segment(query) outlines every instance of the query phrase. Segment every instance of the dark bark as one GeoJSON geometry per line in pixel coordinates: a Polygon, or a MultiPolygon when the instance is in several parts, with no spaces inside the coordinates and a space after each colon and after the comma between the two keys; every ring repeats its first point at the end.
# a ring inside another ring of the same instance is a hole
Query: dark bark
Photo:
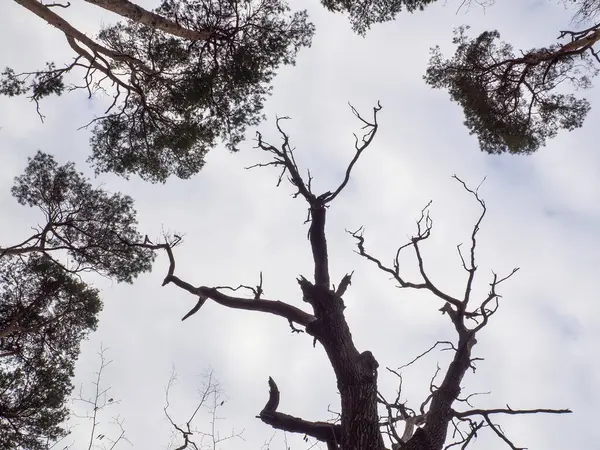
{"type": "Polygon", "coordinates": [[[367,130],[361,141],[356,137],[355,154],[340,185],[334,190],[317,195],[312,192],[310,173],[307,181],[301,178],[288,137],[277,122],[278,129],[283,138],[283,145],[279,148],[266,143],[258,133],[258,147],[272,155],[273,161],[252,166],[277,166],[282,169],[280,180],[287,174],[290,182],[297,190],[295,197],[302,196],[308,205],[309,239],[314,265],[314,281],[301,276],[297,279],[305,302],[311,306],[312,315],[288,303],[262,299],[262,283],[256,288],[240,286],[251,291],[254,298],[233,297],[220,292],[225,288],[196,287],[174,275],[175,262],[170,244],[148,245],[152,248],[165,248],[171,263],[164,284],[171,283],[199,297],[200,301],[186,316],[196,313],[206,298],[228,307],[274,314],[288,320],[293,332],[302,331],[294,325],[304,326],[304,331],[323,346],[336,378],[341,403],[340,424],[311,421],[278,411],[280,391],[274,381],[269,378],[270,398],[258,417],[274,428],[307,435],[327,444],[328,450],[385,450],[382,427],[387,426],[395,443],[393,450],[442,450],[446,444],[449,425],[454,421],[469,425],[467,432],[459,432],[463,449],[472,441],[477,431],[487,426],[506,442],[512,444],[488,416],[495,413],[522,414],[537,412],[563,413],[569,410],[481,410],[457,411],[452,406],[459,401],[464,376],[478,358],[472,358],[471,351],[476,342],[475,336],[487,323],[498,307],[496,287],[515,273],[516,269],[503,279],[494,275],[488,295],[474,308],[470,310],[471,292],[477,268],[475,261],[476,236],[486,211],[484,202],[460,180],[466,190],[474,195],[483,211],[472,230],[470,256],[465,259],[459,249],[463,267],[468,273],[465,291],[462,298],[443,292],[427,273],[419,245],[430,236],[433,224],[425,207],[422,212],[416,236],[398,250],[393,267],[388,267],[366,252],[361,232],[351,233],[358,241],[358,252],[396,280],[402,288],[426,290],[443,302],[442,313],[448,316],[458,334],[456,344],[449,341],[439,342],[408,364],[412,364],[440,344],[448,345],[454,356],[439,386],[430,385],[431,394],[421,405],[419,414],[397,401],[391,405],[377,391],[378,363],[371,351],[358,351],[344,314],[345,305],[342,297],[351,283],[351,274],[344,275],[337,288],[331,285],[327,243],[325,230],[328,206],[347,184],[353,167],[361,153],[371,142],[377,130],[377,106],[374,110],[373,122],[368,122],[354,111],[367,130]],[[398,257],[400,251],[411,246],[416,256],[421,281],[409,281],[400,275],[398,257]],[[379,401],[385,405],[389,412],[388,422],[381,422],[378,410],[379,401]],[[402,421],[406,426],[402,437],[394,430],[402,421]],[[399,416],[391,417],[392,408],[401,412],[399,416]],[[476,320],[477,325],[466,326],[469,320],[476,320]],[[470,418],[478,416],[484,419],[476,422],[470,418]]]}
{"type": "Polygon", "coordinates": [[[423,431],[433,449],[441,449],[446,441],[447,431],[449,423],[453,416],[452,404],[456,401],[460,393],[462,380],[466,372],[471,366],[470,345],[468,345],[468,338],[464,338],[459,340],[459,346],[454,358],[449,366],[443,381],[439,388],[433,393],[432,398],[431,405],[423,431]]]}
{"type": "Polygon", "coordinates": [[[322,202],[315,200],[315,205],[310,207],[311,224],[309,234],[315,267],[314,272],[315,281],[316,285],[328,288],[330,284],[326,238],[325,235],[326,207],[322,202]]]}
{"type": "Polygon", "coordinates": [[[359,353],[355,346],[343,312],[345,307],[343,300],[332,291],[314,284],[301,277],[299,281],[305,300],[312,305],[317,319],[307,328],[307,332],[315,337],[323,346],[334,371],[341,400],[341,421],[342,433],[341,448],[345,450],[384,449],[383,439],[379,427],[377,405],[377,362],[370,351],[359,353]]]}
{"type": "Polygon", "coordinates": [[[339,425],[325,422],[311,422],[286,414],[277,411],[280,397],[280,393],[276,384],[273,379],[269,376],[269,400],[261,412],[258,417],[265,423],[270,425],[275,428],[291,432],[300,433],[311,436],[332,446],[337,446],[341,439],[341,429],[339,425]]]}

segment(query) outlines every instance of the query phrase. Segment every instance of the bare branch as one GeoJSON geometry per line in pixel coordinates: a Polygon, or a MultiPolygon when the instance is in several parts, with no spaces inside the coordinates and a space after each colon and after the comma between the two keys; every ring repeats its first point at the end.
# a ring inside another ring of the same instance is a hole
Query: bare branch
{"type": "MultiPolygon", "coordinates": [[[[78,395],[73,399],[74,409],[71,415],[76,418],[85,420],[90,422],[88,449],[101,448],[108,450],[114,450],[120,442],[126,442],[132,445],[126,435],[126,431],[124,426],[125,420],[119,417],[118,415],[109,422],[118,428],[116,436],[111,436],[111,433],[100,427],[102,423],[99,419],[104,410],[121,402],[109,396],[110,387],[103,387],[103,380],[104,372],[113,360],[106,360],[106,354],[109,349],[101,345],[98,355],[100,359],[100,364],[98,369],[95,374],[96,376],[92,383],[94,393],[90,396],[84,395],[84,388],[83,384],[80,386],[78,395]],[[81,414],[76,406],[80,404],[85,405],[85,411],[81,414]]],[[[64,438],[54,443],[53,447],[59,445],[61,449],[65,443],[64,438]]],[[[65,448],[70,448],[67,444],[65,448]]]]}
{"type": "Polygon", "coordinates": [[[362,128],[368,130],[362,138],[360,144],[357,136],[355,134],[355,148],[356,152],[353,158],[347,167],[344,179],[335,191],[327,196],[325,202],[328,203],[334,200],[337,196],[345,187],[349,181],[352,170],[362,153],[372,142],[378,130],[377,114],[382,108],[381,104],[378,102],[376,107],[373,108],[373,117],[372,122],[368,122],[364,119],[361,116],[355,108],[351,104],[350,106],[354,115],[365,124],[362,128]]]}
{"type": "Polygon", "coordinates": [[[452,423],[454,427],[454,433],[453,438],[457,433],[461,435],[462,439],[447,445],[443,450],[447,450],[457,445],[461,445],[460,449],[463,450],[467,447],[472,440],[477,437],[477,432],[485,426],[485,422],[475,422],[468,420],[469,425],[470,429],[467,435],[465,436],[454,422],[454,420],[452,423]]]}
{"type": "Polygon", "coordinates": [[[363,229],[361,228],[354,232],[346,231],[351,234],[357,241],[358,254],[364,257],[377,265],[379,269],[391,275],[399,284],[399,288],[424,289],[428,290],[441,299],[459,307],[460,301],[438,289],[431,281],[427,275],[424,267],[424,263],[418,246],[418,242],[427,238],[431,229],[428,224],[425,230],[420,229],[421,220],[429,220],[427,216],[422,215],[421,219],[418,222],[419,230],[419,234],[411,239],[411,242],[399,248],[396,254],[396,262],[394,268],[386,266],[378,259],[367,252],[364,245],[365,240],[363,234],[363,229]],[[399,273],[398,256],[400,250],[410,245],[414,247],[420,272],[424,279],[423,283],[417,283],[405,280],[399,273]]]}
{"type": "Polygon", "coordinates": [[[362,143],[355,135],[355,154],[346,170],[344,179],[333,193],[328,191],[317,196],[312,191],[312,178],[309,170],[307,182],[303,179],[295,159],[293,149],[290,144],[289,136],[284,132],[281,126],[281,120],[288,120],[290,117],[279,117],[276,121],[276,127],[283,140],[282,146],[278,148],[264,141],[261,133],[257,133],[257,147],[273,155],[273,161],[253,165],[249,168],[272,166],[280,166],[282,171],[277,182],[278,187],[285,173],[289,174],[288,180],[297,190],[293,197],[301,195],[309,205],[309,216],[310,226],[308,235],[310,240],[315,267],[315,283],[319,286],[329,289],[330,281],[327,246],[325,235],[326,206],[333,201],[348,183],[353,168],[362,153],[372,142],[378,129],[377,114],[381,107],[379,103],[373,110],[373,121],[369,122],[359,115],[356,109],[351,106],[353,114],[364,124],[363,128],[369,129],[362,138],[362,143]]]}
{"type": "Polygon", "coordinates": [[[277,411],[279,403],[280,394],[277,386],[273,379],[269,376],[269,400],[257,418],[259,418],[265,423],[275,428],[290,432],[306,434],[326,443],[332,443],[336,445],[341,441],[341,429],[340,425],[324,422],[312,422],[286,414],[277,411]]]}
{"type": "Polygon", "coordinates": [[[336,295],[340,297],[342,297],[351,283],[351,278],[354,272],[354,271],[350,273],[345,275],[342,279],[336,291],[336,295]]]}
{"type": "Polygon", "coordinates": [[[475,392],[468,395],[464,398],[457,397],[456,401],[459,402],[463,402],[467,404],[472,407],[474,406],[470,403],[470,399],[473,397],[481,395],[488,395],[492,392],[490,391],[486,391],[488,392],[475,392]]]}
{"type": "Polygon", "coordinates": [[[515,274],[520,268],[514,268],[508,275],[498,280],[497,274],[493,273],[493,280],[490,284],[490,290],[488,295],[475,312],[469,313],[471,317],[478,316],[482,316],[482,322],[477,327],[473,329],[474,333],[486,326],[490,317],[497,311],[499,305],[497,299],[501,296],[496,291],[496,287],[501,283],[507,280],[515,274]],[[488,305],[495,300],[495,304],[492,309],[488,309],[488,305]]]}
{"type": "Polygon", "coordinates": [[[68,2],[65,4],[58,3],[42,4],[46,7],[49,8],[56,7],[65,8],[65,9],[71,6],[71,4],[72,3],[68,2]]]}
{"type": "Polygon", "coordinates": [[[257,145],[256,147],[273,155],[273,160],[268,163],[256,164],[250,167],[280,166],[282,170],[279,180],[278,185],[286,171],[289,175],[288,180],[298,191],[294,195],[295,197],[301,194],[310,205],[316,200],[316,196],[312,193],[307,184],[302,177],[294,157],[293,150],[290,144],[289,137],[282,128],[280,122],[283,120],[289,120],[289,117],[285,116],[276,118],[276,127],[282,138],[283,142],[280,149],[264,141],[261,133],[257,132],[257,145]]]}
{"type": "Polygon", "coordinates": [[[165,415],[176,433],[181,436],[183,442],[178,446],[176,450],[182,450],[190,448],[195,450],[199,450],[204,447],[204,438],[210,439],[212,448],[216,449],[218,443],[235,438],[243,438],[242,434],[233,430],[228,434],[224,436],[220,435],[217,429],[216,422],[219,418],[217,414],[218,409],[224,405],[225,401],[220,395],[220,390],[217,380],[215,382],[212,371],[206,374],[197,404],[190,414],[185,423],[178,425],[169,413],[170,401],[169,397],[171,389],[178,378],[173,368],[165,392],[165,405],[163,409],[165,415]],[[210,430],[206,432],[196,428],[193,423],[202,408],[206,409],[210,418],[210,430]],[[192,439],[193,435],[200,436],[200,440],[197,442],[192,439]]]}
{"type": "Polygon", "coordinates": [[[180,320],[184,321],[185,320],[199,311],[199,310],[208,298],[208,297],[204,295],[200,295],[198,301],[194,307],[180,320]]]}
{"type": "Polygon", "coordinates": [[[477,268],[475,259],[475,255],[477,242],[476,238],[480,228],[480,226],[487,212],[485,202],[479,197],[478,190],[485,180],[485,177],[475,190],[470,189],[465,182],[455,175],[451,178],[453,178],[459,182],[467,192],[472,194],[480,205],[482,209],[481,213],[473,228],[471,235],[470,257],[469,266],[467,267],[461,253],[461,258],[464,268],[469,273],[467,282],[466,284],[462,307],[460,313],[462,314],[466,307],[469,301],[475,275],[477,268]]]}
{"type": "Polygon", "coordinates": [[[454,417],[463,418],[475,415],[505,414],[510,415],[533,414],[543,413],[550,414],[563,414],[572,413],[572,410],[568,409],[546,409],[542,408],[534,409],[513,409],[507,406],[507,408],[487,409],[474,409],[460,412],[458,411],[453,411],[454,417]]]}
{"type": "Polygon", "coordinates": [[[259,284],[255,287],[244,285],[240,285],[235,288],[228,286],[219,286],[214,289],[227,289],[233,291],[237,291],[241,289],[245,289],[252,292],[255,300],[259,300],[264,291],[262,287],[263,281],[263,277],[262,272],[260,272],[259,279],[259,284]]]}
{"type": "Polygon", "coordinates": [[[196,287],[174,275],[175,267],[175,259],[171,248],[179,242],[179,239],[173,244],[168,243],[158,244],[146,243],[137,245],[146,248],[157,250],[161,249],[166,251],[170,262],[167,275],[163,282],[163,287],[167,284],[172,283],[180,288],[189,292],[199,298],[199,300],[194,308],[185,316],[183,320],[198,311],[205,301],[203,298],[210,299],[223,306],[235,309],[240,309],[263,312],[276,315],[303,326],[307,325],[314,320],[314,316],[294,306],[281,301],[252,298],[252,299],[231,296],[220,292],[217,288],[213,287],[202,286],[196,287]]]}
{"type": "Polygon", "coordinates": [[[449,346],[450,347],[442,350],[454,349],[455,351],[455,348],[453,344],[449,341],[438,341],[427,350],[420,354],[412,360],[409,362],[401,366],[397,369],[398,371],[409,366],[413,364],[421,358],[429,353],[439,345],[444,344],[449,346]]]}
{"type": "Polygon", "coordinates": [[[522,447],[516,447],[506,436],[499,426],[495,425],[491,420],[487,414],[483,415],[485,422],[486,420],[487,424],[496,434],[499,437],[513,450],[526,450],[526,448],[522,447]]]}
{"type": "MultiPolygon", "coordinates": [[[[455,354],[439,386],[433,383],[440,370],[439,365],[430,382],[430,393],[420,406],[421,416],[425,418],[423,427],[413,432],[411,424],[407,422],[404,437],[411,435],[411,448],[420,449],[418,442],[426,437],[433,440],[427,444],[433,448],[442,448],[445,442],[448,424],[454,419],[464,420],[470,424],[470,432],[462,435],[460,442],[463,448],[472,440],[476,432],[485,425],[485,421],[478,423],[468,421],[451,413],[451,405],[456,401],[468,401],[470,396],[465,399],[459,399],[463,377],[469,368],[475,370],[474,362],[480,359],[471,356],[471,350],[477,342],[476,334],[487,322],[490,316],[494,314],[498,306],[497,300],[499,296],[496,291],[498,285],[512,276],[518,269],[513,270],[507,277],[499,278],[495,273],[489,294],[474,311],[466,311],[469,302],[477,268],[475,255],[477,244],[477,235],[487,210],[485,203],[480,197],[477,189],[471,189],[459,177],[453,176],[466,191],[472,194],[481,207],[481,212],[473,227],[471,234],[471,242],[468,259],[462,254],[460,245],[457,247],[463,268],[468,272],[464,294],[462,299],[457,298],[443,292],[433,283],[426,270],[420,244],[431,236],[433,225],[429,212],[430,201],[422,210],[417,223],[417,233],[408,242],[397,249],[392,267],[384,265],[380,260],[366,252],[362,228],[350,234],[357,240],[357,253],[376,264],[378,268],[390,275],[398,283],[400,288],[426,289],[445,302],[440,311],[444,314],[448,314],[458,334],[458,342],[439,341],[408,363],[400,367],[399,370],[413,364],[442,343],[448,346],[443,350],[452,350],[455,354]],[[409,246],[413,248],[422,282],[414,282],[404,279],[400,273],[400,252],[409,246]],[[465,325],[465,319],[477,320],[479,316],[483,320],[472,330],[465,325]]],[[[406,417],[405,413],[398,417],[406,417]]],[[[389,433],[393,436],[391,429],[389,433]]]]}

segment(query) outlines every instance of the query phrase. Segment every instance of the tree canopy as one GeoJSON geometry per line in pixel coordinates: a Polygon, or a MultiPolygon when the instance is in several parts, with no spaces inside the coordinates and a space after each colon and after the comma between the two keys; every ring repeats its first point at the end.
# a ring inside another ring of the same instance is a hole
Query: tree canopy
{"type": "Polygon", "coordinates": [[[72,162],[60,166],[52,156],[39,152],[29,162],[23,175],[16,177],[12,192],[19,203],[40,209],[45,220],[30,237],[15,245],[0,247],[0,393],[0,449],[26,448],[31,450],[46,449],[48,443],[64,435],[62,424],[68,413],[66,402],[73,388],[71,381],[81,342],[97,325],[97,316],[103,307],[98,292],[79,277],[82,272],[93,271],[122,282],[131,282],[141,273],[150,270],[154,255],[151,251],[132,245],[143,240],[137,231],[132,198],[119,194],[110,194],[92,186],[88,180],[76,171],[72,162]]]}
{"type": "Polygon", "coordinates": [[[66,402],[72,391],[71,379],[79,352],[80,341],[97,326],[97,315],[103,306],[96,291],[66,272],[61,266],[45,255],[33,255],[26,258],[4,257],[0,259],[0,388],[0,448],[6,449],[25,448],[34,450],[46,448],[46,444],[63,436],[65,432],[61,426],[68,413],[66,402]]]}
{"type": "Polygon", "coordinates": [[[37,105],[46,96],[79,89],[87,90],[89,96],[107,90],[113,98],[104,115],[93,119],[90,160],[98,172],[110,171],[124,176],[136,174],[147,180],[164,182],[170,174],[186,179],[201,169],[207,151],[223,139],[232,151],[239,144],[247,127],[259,123],[265,97],[270,93],[270,83],[279,65],[293,64],[299,48],[310,45],[314,27],[308,22],[305,11],[292,13],[283,0],[165,0],[152,12],[137,7],[138,15],[130,13],[130,2],[88,1],[104,8],[116,5],[111,11],[126,14],[126,20],[103,28],[95,41],[67,22],[50,7],[35,0],[14,0],[61,31],[74,54],[73,60],[63,65],[48,62],[43,70],[19,73],[8,67],[0,79],[0,93],[11,96],[28,95],[37,105]],[[77,68],[84,83],[68,82],[65,77],[77,68]],[[155,17],[160,17],[167,25],[158,27],[155,17]]]}
{"type": "Polygon", "coordinates": [[[428,5],[436,2],[438,0],[336,0],[321,0],[321,3],[329,10],[333,12],[339,12],[347,14],[351,23],[353,30],[361,35],[365,35],[373,25],[393,20],[402,11],[410,12],[423,11],[428,5]]]}
{"type": "Polygon", "coordinates": [[[564,30],[559,33],[559,43],[520,51],[521,55],[517,56],[513,45],[500,40],[500,34],[497,30],[483,32],[474,38],[467,35],[468,26],[456,29],[453,42],[457,47],[453,57],[445,60],[439,47],[434,47],[425,78],[426,82],[435,88],[448,89],[451,99],[462,107],[465,117],[465,124],[472,134],[477,136],[481,150],[494,154],[508,152],[516,154],[529,154],[536,151],[562,129],[571,130],[581,127],[590,108],[588,101],[575,95],[570,91],[590,88],[592,78],[598,74],[600,59],[594,47],[600,39],[600,22],[594,20],[600,8],[598,0],[569,0],[576,7],[574,17],[595,24],[580,30],[564,30]]]}
{"type": "MultiPolygon", "coordinates": [[[[91,4],[118,14],[126,20],[104,27],[94,41],[55,12],[59,4],[43,4],[35,0],[13,0],[62,32],[74,54],[73,60],[63,65],[50,61],[40,70],[19,72],[7,67],[0,77],[0,93],[8,96],[27,95],[37,104],[45,97],[84,88],[90,97],[99,92],[109,92],[112,99],[104,114],[92,120],[91,155],[89,160],[98,172],[113,172],[126,177],[134,173],[152,182],[163,182],[171,175],[186,179],[201,170],[207,152],[222,140],[230,150],[236,150],[248,127],[256,125],[263,119],[261,111],[278,66],[293,64],[300,48],[310,46],[314,29],[305,11],[293,12],[283,0],[162,0],[158,8],[149,11],[129,1],[85,0],[91,4]],[[84,83],[76,83],[66,76],[79,69],[84,83]]],[[[600,23],[594,23],[600,4],[597,0],[566,0],[565,4],[574,8],[574,19],[593,26],[578,30],[562,30],[559,36],[560,43],[527,50],[516,56],[513,45],[500,41],[500,33],[494,29],[470,38],[465,27],[458,28],[454,40],[456,51],[453,57],[445,59],[439,47],[434,48],[425,79],[432,87],[448,89],[451,98],[463,108],[467,128],[477,136],[481,149],[489,153],[529,154],[537,150],[562,129],[571,130],[581,127],[590,108],[588,101],[562,88],[569,83],[572,89],[588,89],[598,70],[594,46],[600,38],[600,23]]],[[[351,1],[322,0],[328,10],[347,14],[354,30],[363,36],[373,24],[393,20],[400,11],[414,12],[422,10],[437,0],[351,1]]]]}

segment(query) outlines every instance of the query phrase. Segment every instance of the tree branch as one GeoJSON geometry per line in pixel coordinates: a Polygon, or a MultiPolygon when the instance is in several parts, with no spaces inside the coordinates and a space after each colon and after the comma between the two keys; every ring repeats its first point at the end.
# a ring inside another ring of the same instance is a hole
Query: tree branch
{"type": "Polygon", "coordinates": [[[269,376],[269,398],[264,408],[258,416],[263,422],[277,429],[295,433],[301,433],[315,438],[320,441],[337,445],[341,440],[341,426],[336,424],[324,422],[313,422],[279,412],[277,410],[279,403],[280,394],[277,386],[273,379],[269,376]]]}
{"type": "Polygon", "coordinates": [[[204,41],[209,39],[214,34],[210,31],[198,31],[183,27],[178,23],[167,18],[145,9],[127,0],[85,0],[86,2],[97,6],[138,23],[160,30],[171,35],[194,41],[204,41]]]}
{"type": "Polygon", "coordinates": [[[174,275],[175,267],[175,259],[173,254],[172,247],[180,241],[178,239],[173,243],[153,244],[149,243],[141,244],[136,244],[142,247],[157,250],[161,249],[166,251],[169,259],[169,266],[167,275],[163,282],[163,287],[167,284],[172,283],[182,289],[200,298],[199,302],[196,305],[182,320],[184,320],[188,317],[196,312],[204,302],[203,298],[210,299],[217,303],[230,308],[257,311],[276,315],[303,326],[307,326],[310,323],[315,320],[314,316],[294,306],[278,300],[271,300],[251,298],[251,299],[226,295],[214,287],[200,286],[196,287],[174,275]]]}
{"type": "Polygon", "coordinates": [[[60,30],[66,35],[81,42],[94,51],[105,55],[120,61],[127,61],[136,63],[142,65],[140,61],[130,56],[116,52],[99,44],[75,28],[48,7],[36,0],[14,0],[14,1],[44,20],[49,24],[60,30]]]}
{"type": "Polygon", "coordinates": [[[476,252],[477,239],[477,234],[480,230],[480,226],[486,214],[487,210],[485,203],[479,196],[478,192],[479,188],[485,180],[485,177],[475,190],[473,190],[468,187],[465,182],[453,174],[453,178],[461,184],[465,190],[473,195],[480,205],[482,209],[481,213],[473,228],[471,235],[470,257],[469,266],[467,267],[461,253],[461,258],[463,266],[468,273],[468,279],[466,285],[461,309],[460,309],[459,314],[463,315],[469,301],[475,275],[477,270],[475,254],[476,252]]]}
{"type": "Polygon", "coordinates": [[[326,215],[326,206],[333,201],[346,186],[350,178],[351,172],[363,151],[370,145],[376,134],[378,127],[377,114],[382,108],[379,102],[373,109],[373,117],[372,122],[365,120],[351,104],[350,106],[354,115],[364,124],[363,129],[369,129],[362,138],[360,146],[358,138],[355,134],[355,147],[356,153],[346,169],[345,176],[343,180],[333,193],[328,191],[317,196],[312,192],[310,171],[306,183],[300,174],[288,136],[281,127],[280,121],[289,119],[289,117],[279,117],[276,122],[277,129],[284,143],[278,148],[264,141],[261,133],[257,133],[257,147],[273,155],[274,159],[267,163],[256,164],[248,168],[271,166],[280,166],[282,171],[279,179],[278,186],[286,172],[289,174],[288,180],[297,190],[294,196],[302,195],[309,205],[309,219],[310,223],[309,236],[315,266],[314,270],[315,284],[326,289],[330,288],[330,280],[327,245],[325,233],[326,215]]]}
{"type": "MultiPolygon", "coordinates": [[[[412,238],[410,243],[402,246],[397,250],[395,261],[394,268],[386,266],[377,258],[368,253],[365,249],[365,239],[363,233],[364,231],[362,227],[353,232],[346,230],[350,235],[355,238],[357,242],[358,254],[377,265],[379,269],[391,275],[399,284],[400,288],[421,289],[428,290],[441,299],[446,301],[458,307],[461,304],[459,300],[439,290],[430,280],[425,270],[423,261],[418,244],[422,240],[429,238],[431,227],[430,229],[429,224],[424,232],[419,228],[419,234],[412,238]],[[417,257],[419,270],[425,282],[417,283],[405,280],[400,274],[398,261],[400,251],[408,246],[413,246],[417,257]]],[[[418,222],[419,227],[424,215],[418,222]]],[[[430,220],[427,215],[425,220],[430,220]]]]}
{"type": "Polygon", "coordinates": [[[511,415],[534,414],[542,413],[551,414],[563,414],[572,413],[572,410],[568,409],[549,409],[545,408],[529,409],[513,409],[507,406],[507,408],[487,409],[473,409],[465,411],[453,411],[454,417],[463,418],[475,415],[504,414],[511,415]]]}
{"type": "Polygon", "coordinates": [[[358,137],[354,134],[355,140],[355,148],[356,152],[353,158],[349,164],[346,170],[344,179],[335,191],[327,196],[326,203],[332,202],[345,187],[349,181],[352,169],[365,149],[370,145],[376,134],[378,129],[377,114],[382,108],[380,103],[378,101],[377,106],[373,107],[373,118],[371,123],[362,118],[355,108],[351,104],[350,106],[353,113],[357,118],[365,124],[362,128],[369,130],[363,135],[361,145],[359,145],[358,137]]]}
{"type": "MultiPolygon", "coordinates": [[[[448,314],[457,332],[458,340],[456,344],[449,342],[438,342],[404,366],[410,365],[430,352],[438,345],[444,343],[455,353],[439,387],[433,384],[433,379],[430,387],[431,393],[421,405],[421,410],[424,421],[423,427],[416,430],[406,445],[407,450],[427,448],[441,449],[446,441],[448,425],[456,416],[451,407],[460,394],[463,377],[469,368],[474,368],[473,362],[478,359],[471,356],[471,349],[477,343],[476,332],[486,325],[489,317],[494,313],[497,307],[489,309],[488,304],[497,298],[496,286],[510,277],[516,270],[506,277],[499,279],[495,274],[489,294],[474,312],[467,312],[466,307],[469,302],[477,268],[475,254],[477,243],[477,234],[486,212],[485,202],[479,197],[478,189],[471,189],[455,175],[454,177],[466,191],[472,194],[483,210],[474,224],[471,234],[471,244],[468,264],[458,247],[462,265],[468,273],[463,299],[459,299],[440,290],[431,280],[426,270],[423,256],[421,252],[420,243],[430,237],[433,226],[428,210],[431,201],[421,211],[420,217],[417,221],[417,232],[408,243],[397,249],[393,267],[386,266],[377,258],[368,253],[365,248],[362,228],[350,233],[356,240],[359,254],[375,264],[399,283],[399,288],[426,289],[445,302],[440,311],[448,314]],[[400,251],[411,245],[415,253],[419,272],[423,281],[417,283],[405,280],[400,273],[400,264],[399,259],[400,251]],[[484,319],[477,327],[470,329],[465,325],[465,319],[473,319],[480,316],[484,319]],[[429,403],[429,409],[425,414],[425,408],[429,403]]],[[[413,433],[409,426],[407,436],[413,433]]],[[[466,437],[463,442],[468,442],[471,438],[466,437]]],[[[472,430],[481,428],[475,425],[472,430]]]]}

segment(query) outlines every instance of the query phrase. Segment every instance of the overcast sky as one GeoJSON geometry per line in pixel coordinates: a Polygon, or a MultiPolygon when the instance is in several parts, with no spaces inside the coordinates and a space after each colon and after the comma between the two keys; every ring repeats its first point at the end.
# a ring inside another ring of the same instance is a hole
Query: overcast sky
{"type": "MultiPolygon", "coordinates": [[[[548,450],[598,448],[600,429],[594,424],[600,399],[600,297],[597,285],[600,268],[600,155],[596,134],[600,116],[600,90],[587,92],[593,106],[582,130],[561,134],[532,157],[492,156],[482,153],[462,123],[462,112],[443,91],[432,91],[422,80],[431,46],[438,44],[451,51],[452,28],[467,22],[475,32],[496,28],[519,49],[552,43],[560,30],[569,26],[570,16],[559,0],[506,0],[491,8],[457,12],[460,0],[440,1],[426,11],[374,27],[365,39],[354,35],[346,18],[326,12],[315,0],[293,3],[308,10],[318,29],[312,47],[301,51],[296,66],[281,69],[266,107],[267,120],[258,129],[273,143],[280,142],[273,123],[276,115],[291,116],[284,126],[295,146],[299,163],[313,173],[315,191],[323,192],[337,185],[353,152],[353,132],[361,131],[346,102],[367,115],[379,99],[383,105],[377,137],[360,161],[346,190],[332,203],[327,224],[332,281],[355,269],[352,285],[345,297],[347,318],[359,351],[371,349],[383,368],[404,365],[437,340],[456,339],[449,319],[439,313],[440,301],[425,294],[397,290],[387,276],[354,253],[354,241],[343,231],[365,225],[367,249],[387,262],[412,233],[421,208],[431,199],[435,233],[424,249],[430,276],[450,294],[461,295],[465,280],[455,246],[468,240],[479,206],[451,177],[455,173],[473,187],[488,176],[480,191],[489,209],[480,234],[478,296],[486,294],[492,270],[504,275],[517,266],[522,270],[501,288],[502,309],[479,335],[474,355],[486,358],[464,379],[465,393],[492,391],[474,400],[477,407],[572,408],[575,413],[567,416],[534,416],[498,419],[517,446],[548,450]]],[[[340,410],[334,377],[323,350],[304,334],[292,334],[287,323],[278,317],[225,309],[209,301],[197,315],[182,323],[181,319],[197,299],[171,285],[160,288],[168,264],[161,254],[152,273],[144,275],[133,285],[118,285],[99,278],[87,278],[100,288],[105,304],[98,331],[83,345],[75,383],[90,383],[97,368],[100,344],[109,347],[110,364],[104,380],[119,403],[101,421],[119,413],[135,448],[167,448],[171,431],[163,415],[164,391],[173,365],[180,376],[171,398],[173,418],[183,423],[193,410],[204,372],[212,368],[227,398],[218,426],[222,434],[244,429],[244,440],[225,442],[221,449],[258,449],[274,432],[255,417],[268,399],[267,377],[275,378],[281,391],[280,411],[310,420],[329,420],[328,408],[340,410]]],[[[306,205],[286,183],[276,189],[278,172],[269,168],[245,171],[243,167],[266,160],[249,139],[235,155],[220,147],[211,152],[202,173],[186,181],[173,179],[163,186],[103,175],[93,182],[135,198],[142,233],[157,237],[163,228],[185,234],[185,243],[175,250],[178,275],[195,285],[255,285],[263,271],[265,296],[305,307],[295,277],[312,275],[312,260],[306,234],[306,205]]],[[[28,100],[0,98],[0,168],[1,246],[28,236],[41,215],[17,204],[10,194],[13,177],[23,172],[27,159],[40,149],[92,176],[87,165],[89,132],[77,129],[102,112],[107,99],[87,99],[83,92],[43,101],[44,124],[28,100]]],[[[28,71],[39,67],[47,60],[66,62],[72,56],[62,34],[12,1],[0,3],[0,65],[28,71]]],[[[445,371],[448,355],[437,351],[406,371],[402,398],[415,408],[423,401],[438,360],[445,371]]],[[[77,0],[69,9],[57,11],[90,35],[115,18],[77,0]]],[[[493,450],[507,447],[487,430],[472,447],[493,450]]],[[[397,379],[380,369],[380,392],[394,398],[397,379]]],[[[287,439],[293,449],[309,448],[297,437],[287,439]]],[[[273,439],[271,449],[284,449],[283,433],[273,439]]],[[[204,415],[196,423],[201,430],[211,431],[204,415]]],[[[87,431],[83,422],[73,436],[82,440],[87,431]]],[[[415,274],[414,260],[406,259],[406,273],[415,274]]],[[[150,8],[159,2],[146,0],[136,2],[150,8]]]]}

